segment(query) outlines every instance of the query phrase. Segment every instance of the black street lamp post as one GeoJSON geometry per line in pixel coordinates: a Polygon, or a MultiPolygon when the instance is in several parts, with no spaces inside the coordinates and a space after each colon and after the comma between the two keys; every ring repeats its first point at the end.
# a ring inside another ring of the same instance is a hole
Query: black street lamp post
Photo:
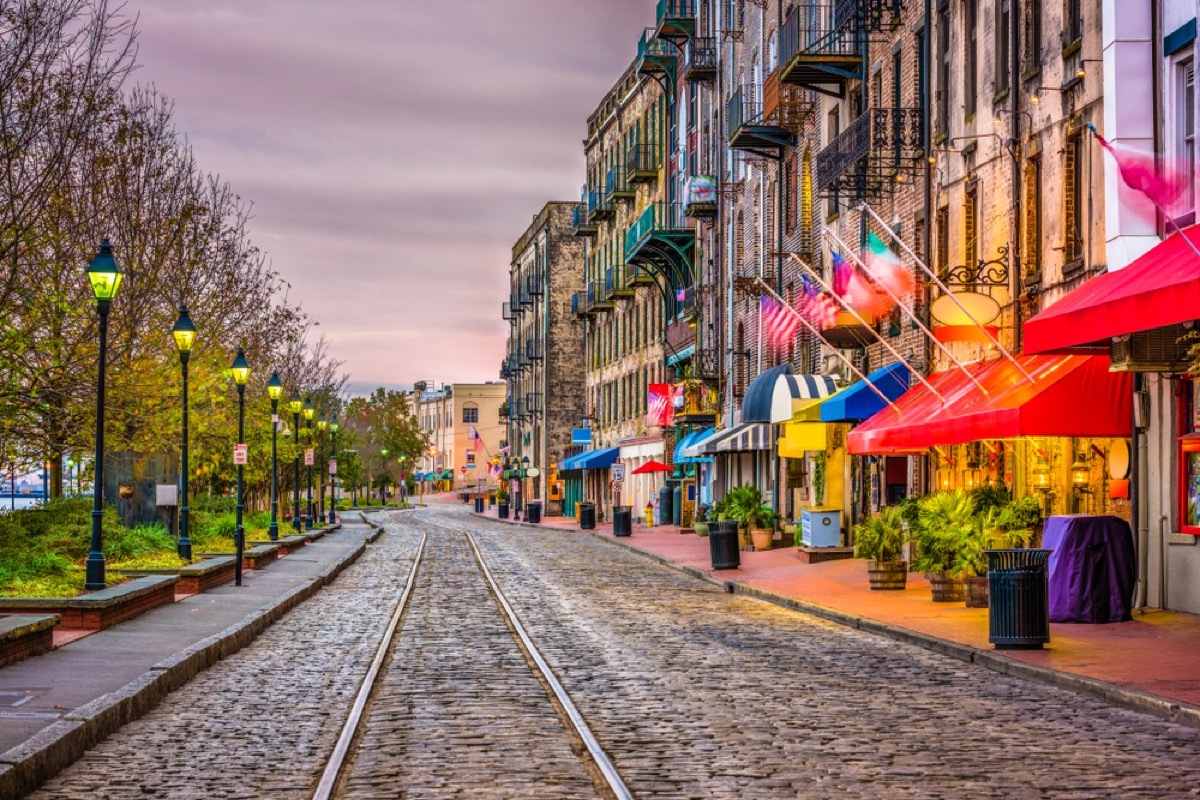
{"type": "Polygon", "coordinates": [[[190,562],[192,555],[192,547],[188,530],[188,480],[189,414],[188,367],[190,352],[196,336],[196,329],[189,317],[185,306],[181,306],[179,317],[172,330],[179,352],[182,380],[182,420],[179,483],[179,535],[177,550],[179,557],[190,562]]]}
{"type": "Polygon", "coordinates": [[[90,550],[86,564],[85,590],[101,590],[106,588],[106,567],[102,547],[102,521],[104,434],[105,374],[107,336],[107,321],[110,305],[120,285],[123,275],[113,256],[109,241],[104,239],[97,254],[87,268],[87,275],[97,302],[99,318],[99,350],[96,415],[95,450],[95,475],[90,550]]]}
{"type": "Polygon", "coordinates": [[[323,411],[317,418],[318,438],[318,451],[316,460],[318,465],[319,481],[318,519],[323,526],[327,521],[326,490],[326,475],[327,469],[325,465],[326,460],[320,451],[325,442],[325,434],[328,428],[328,422],[323,411]]]}
{"type": "MultiPolygon", "coordinates": [[[[313,483],[312,478],[312,465],[306,451],[305,457],[307,478],[306,507],[306,517],[305,522],[306,530],[312,530],[314,526],[314,520],[312,494],[313,483]]],[[[312,427],[315,410],[310,397],[305,399],[303,412],[305,419],[309,446],[313,445],[314,441],[312,427]]]]}
{"type": "MultiPolygon", "coordinates": [[[[243,523],[244,497],[244,464],[239,460],[237,467],[237,493],[235,542],[236,552],[236,572],[235,585],[242,586],[243,557],[245,541],[243,523]]],[[[250,368],[245,358],[244,350],[239,347],[232,366],[232,370],[238,393],[238,447],[244,449],[244,425],[245,391],[250,372],[250,368]]]]}
{"type": "Polygon", "coordinates": [[[380,455],[382,459],[383,473],[380,480],[381,484],[380,489],[380,500],[381,506],[385,506],[386,502],[387,468],[387,458],[389,452],[387,448],[381,448],[380,455]]]}
{"type": "Polygon", "coordinates": [[[269,526],[269,537],[270,541],[276,541],[279,535],[278,520],[278,471],[277,456],[278,412],[278,405],[283,392],[283,387],[277,371],[274,371],[268,383],[267,389],[271,402],[272,451],[271,470],[271,520],[269,526]]]}
{"type": "Polygon", "coordinates": [[[336,523],[339,504],[339,480],[336,472],[338,455],[337,444],[337,437],[340,427],[338,417],[335,413],[330,422],[331,438],[331,452],[330,463],[333,468],[330,473],[332,504],[328,517],[330,523],[336,523]]]}
{"type": "Polygon", "coordinates": [[[294,436],[296,448],[293,459],[294,473],[293,486],[294,494],[292,510],[293,521],[293,528],[297,534],[301,532],[300,495],[300,427],[299,418],[304,404],[297,393],[293,393],[289,401],[288,405],[293,414],[293,420],[294,436]]]}

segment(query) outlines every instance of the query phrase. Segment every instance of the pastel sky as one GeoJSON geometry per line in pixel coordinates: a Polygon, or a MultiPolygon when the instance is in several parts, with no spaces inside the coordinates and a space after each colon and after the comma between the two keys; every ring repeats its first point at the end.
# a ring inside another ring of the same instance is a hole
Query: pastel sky
{"type": "Polygon", "coordinates": [[[423,379],[439,382],[497,380],[506,331],[500,316],[513,244],[546,200],[577,200],[584,173],[582,144],[587,116],[633,57],[637,36],[654,14],[654,0],[203,0],[133,0],[126,10],[139,15],[141,67],[134,80],[152,84],[176,101],[176,117],[205,169],[219,173],[254,204],[253,236],[292,287],[292,295],[315,317],[359,392],[381,385],[399,387],[423,379]]]}

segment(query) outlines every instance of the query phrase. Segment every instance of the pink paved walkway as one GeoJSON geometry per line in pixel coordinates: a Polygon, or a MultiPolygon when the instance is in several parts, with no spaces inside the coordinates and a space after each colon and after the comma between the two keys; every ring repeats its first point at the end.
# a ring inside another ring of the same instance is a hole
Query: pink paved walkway
{"type": "MultiPolygon", "coordinates": [[[[674,564],[703,570],[716,579],[731,581],[903,629],[989,652],[987,609],[968,609],[961,603],[932,603],[927,582],[915,573],[908,576],[908,589],[900,592],[873,592],[868,589],[865,562],[857,559],[810,565],[799,561],[794,548],[741,553],[741,569],[712,572],[708,540],[674,527],[647,528],[634,524],[633,535],[620,541],[637,549],[665,558],[674,564]]],[[[1102,625],[1051,624],[1051,642],[1041,651],[1003,651],[1004,656],[1034,665],[1102,681],[1200,707],[1200,616],[1155,610],[1136,614],[1131,622],[1102,625]]],[[[545,518],[543,528],[579,529],[573,518],[545,518]]],[[[597,524],[596,534],[611,537],[611,524],[597,524]]],[[[495,508],[487,516],[495,517],[495,508]]]]}

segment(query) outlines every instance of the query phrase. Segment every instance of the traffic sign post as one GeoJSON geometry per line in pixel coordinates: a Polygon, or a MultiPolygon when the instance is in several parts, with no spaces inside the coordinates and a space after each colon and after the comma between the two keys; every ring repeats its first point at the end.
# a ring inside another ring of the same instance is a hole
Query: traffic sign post
{"type": "Polygon", "coordinates": [[[233,461],[234,465],[241,466],[247,465],[248,461],[248,444],[235,444],[233,450],[233,461]]]}

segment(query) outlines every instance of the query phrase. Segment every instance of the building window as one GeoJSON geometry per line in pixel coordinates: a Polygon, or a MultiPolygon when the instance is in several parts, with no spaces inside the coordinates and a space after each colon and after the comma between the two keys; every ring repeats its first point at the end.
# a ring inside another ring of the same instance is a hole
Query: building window
{"type": "Polygon", "coordinates": [[[964,0],[964,43],[965,47],[964,106],[965,115],[969,118],[975,114],[977,101],[978,53],[978,0],[964,0]]]}
{"type": "Polygon", "coordinates": [[[1041,64],[1042,7],[1042,0],[1028,0],[1026,14],[1024,22],[1024,52],[1027,65],[1026,74],[1035,74],[1041,64]]]}
{"type": "Polygon", "coordinates": [[[466,464],[469,466],[474,466],[476,462],[476,455],[473,449],[466,452],[466,464]]]}
{"type": "Polygon", "coordinates": [[[478,424],[479,420],[479,412],[477,407],[467,406],[462,409],[462,422],[465,424],[478,424]]]}
{"type": "Polygon", "coordinates": [[[1083,137],[1077,133],[1069,139],[1064,150],[1063,176],[1064,180],[1064,273],[1069,273],[1082,266],[1083,248],[1083,212],[1084,200],[1083,193],[1085,183],[1083,179],[1084,151],[1083,137]]]}
{"type": "Polygon", "coordinates": [[[1026,283],[1036,283],[1040,281],[1042,269],[1042,206],[1041,159],[1031,159],[1026,162],[1025,179],[1024,239],[1024,244],[1022,256],[1024,264],[1024,278],[1026,283]]]}
{"type": "Polygon", "coordinates": [[[938,12],[938,69],[937,92],[938,114],[937,129],[939,137],[945,137],[949,135],[950,82],[951,68],[950,25],[949,4],[945,4],[938,12]]]}
{"type": "Polygon", "coordinates": [[[893,53],[892,64],[892,95],[891,104],[896,116],[893,120],[894,152],[894,167],[898,170],[900,166],[902,150],[900,139],[902,128],[899,119],[899,111],[902,107],[902,52],[898,49],[893,53]]]}
{"type": "Polygon", "coordinates": [[[1176,222],[1181,225],[1191,225],[1195,219],[1195,161],[1196,155],[1195,136],[1196,121],[1194,79],[1194,62],[1191,57],[1177,63],[1176,76],[1178,89],[1176,106],[1177,112],[1177,162],[1184,173],[1182,177],[1184,184],[1176,212],[1176,222]]]}
{"type": "Polygon", "coordinates": [[[1083,28],[1082,11],[1082,0],[1066,0],[1065,6],[1064,33],[1065,44],[1069,46],[1081,40],[1083,28]]]}
{"type": "Polygon", "coordinates": [[[996,61],[995,91],[997,96],[1008,91],[1011,65],[1011,0],[996,0],[996,24],[995,39],[996,61]]]}
{"type": "MultiPolygon", "coordinates": [[[[826,141],[827,146],[831,145],[840,133],[840,119],[839,108],[836,104],[829,112],[827,122],[828,137],[826,141]]],[[[839,207],[837,192],[836,191],[829,199],[827,212],[830,217],[838,213],[839,207]]]]}
{"type": "Polygon", "coordinates": [[[1197,432],[1197,401],[1196,380],[1183,380],[1179,385],[1178,431],[1180,436],[1179,443],[1179,512],[1180,530],[1185,533],[1200,535],[1200,448],[1195,441],[1184,438],[1197,432]]]}
{"type": "Polygon", "coordinates": [[[973,266],[979,262],[979,209],[978,200],[979,196],[977,184],[972,184],[965,194],[964,211],[964,248],[963,263],[969,266],[973,266]]]}
{"type": "Polygon", "coordinates": [[[922,121],[920,132],[919,146],[923,148],[925,144],[928,101],[927,95],[928,85],[926,72],[928,59],[926,30],[922,27],[916,34],[916,56],[917,106],[919,110],[919,116],[922,121]]]}
{"type": "Polygon", "coordinates": [[[945,276],[949,268],[949,240],[950,236],[949,225],[949,208],[944,206],[937,210],[935,224],[936,231],[935,254],[935,268],[938,276],[945,276]]]}

